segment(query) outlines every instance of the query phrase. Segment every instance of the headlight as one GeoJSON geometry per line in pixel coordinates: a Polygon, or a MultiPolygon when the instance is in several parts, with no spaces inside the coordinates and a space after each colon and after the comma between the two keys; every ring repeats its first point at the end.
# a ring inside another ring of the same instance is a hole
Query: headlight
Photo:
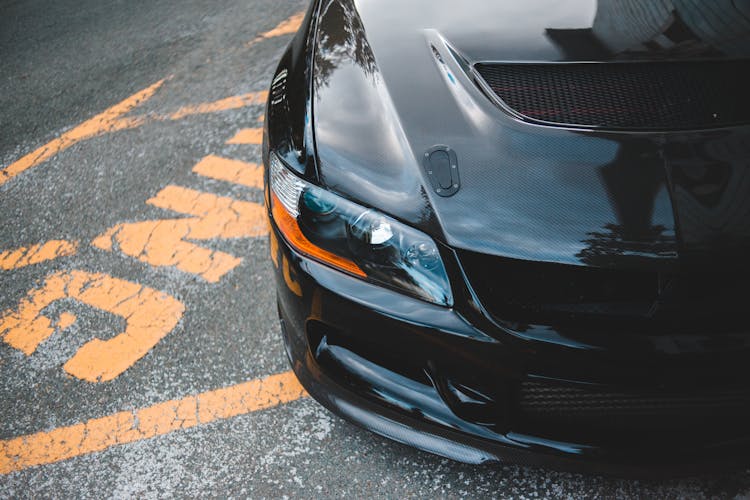
{"type": "Polygon", "coordinates": [[[301,179],[286,168],[276,154],[270,152],[270,172],[271,210],[274,222],[289,244],[297,251],[311,258],[362,279],[384,285],[437,304],[452,306],[452,296],[446,272],[436,245],[432,239],[419,231],[371,209],[367,209],[301,179]]]}

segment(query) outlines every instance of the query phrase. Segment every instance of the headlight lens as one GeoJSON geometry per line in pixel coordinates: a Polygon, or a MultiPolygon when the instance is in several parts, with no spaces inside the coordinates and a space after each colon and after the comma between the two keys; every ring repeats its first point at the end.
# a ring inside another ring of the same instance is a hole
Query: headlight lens
{"type": "Polygon", "coordinates": [[[452,305],[452,296],[446,272],[436,245],[432,239],[419,231],[371,209],[367,209],[303,180],[286,168],[276,154],[271,151],[269,172],[272,216],[278,228],[292,247],[311,258],[360,278],[396,289],[430,302],[448,306],[452,305]]]}

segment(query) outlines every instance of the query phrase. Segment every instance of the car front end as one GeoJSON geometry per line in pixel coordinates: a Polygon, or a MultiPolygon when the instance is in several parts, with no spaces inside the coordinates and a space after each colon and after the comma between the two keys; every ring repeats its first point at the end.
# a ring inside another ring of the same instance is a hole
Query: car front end
{"type": "MultiPolygon", "coordinates": [[[[309,393],[332,411],[374,432],[427,451],[468,463],[512,461],[602,472],[702,471],[708,464],[738,464],[748,454],[750,404],[750,331],[744,319],[750,273],[750,133],[746,90],[747,43],[731,33],[684,35],[695,12],[683,7],[672,14],[676,47],[635,49],[622,33],[605,29],[614,14],[568,2],[535,1],[494,7],[478,1],[455,7],[446,2],[418,2],[329,0],[312,3],[302,26],[278,65],[269,94],[263,146],[271,248],[284,341],[293,369],[309,393]],[[648,93],[652,85],[671,94],[648,93]]],[[[741,33],[746,21],[734,19],[741,33]]]]}

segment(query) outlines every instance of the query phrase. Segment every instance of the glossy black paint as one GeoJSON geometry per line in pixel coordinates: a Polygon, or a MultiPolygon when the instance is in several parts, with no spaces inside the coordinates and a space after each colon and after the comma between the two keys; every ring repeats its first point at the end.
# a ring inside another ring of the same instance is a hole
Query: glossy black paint
{"type": "MultiPolygon", "coordinates": [[[[746,385],[750,335],[633,335],[626,337],[577,339],[573,333],[540,326],[543,335],[529,335],[494,324],[472,307],[471,291],[460,287],[460,276],[453,276],[458,307],[450,309],[432,305],[348,276],[294,253],[273,225],[272,249],[275,262],[280,316],[286,349],[294,370],[306,390],[329,409],[376,433],[422,449],[468,463],[509,462],[550,466],[566,470],[640,476],[704,472],[715,467],[728,468],[746,465],[750,431],[743,422],[720,418],[706,419],[704,425],[687,430],[675,420],[675,430],[623,431],[611,436],[594,432],[584,437],[557,429],[530,426],[517,411],[516,385],[522,380],[545,380],[566,385],[616,391],[656,390],[687,386],[697,388],[731,381],[746,385]]],[[[455,271],[457,263],[446,248],[447,265],[455,271]]]]}
{"type": "Polygon", "coordinates": [[[604,434],[577,435],[524,427],[516,412],[518,383],[529,379],[614,391],[651,392],[732,386],[747,387],[750,332],[744,323],[733,322],[712,328],[710,317],[691,330],[669,322],[662,332],[607,328],[619,320],[594,324],[499,316],[487,310],[494,297],[475,288],[465,272],[477,263],[470,254],[569,267],[652,273],[659,286],[658,301],[644,321],[653,320],[675,276],[714,271],[748,273],[750,242],[750,126],[677,132],[621,132],[540,126],[524,122],[495,100],[471,68],[477,62],[617,63],[626,61],[743,58],[750,56],[750,6],[746,1],[722,2],[715,12],[725,12],[722,32],[709,30],[700,19],[711,14],[693,2],[630,0],[645,22],[623,17],[617,2],[533,0],[523,2],[325,0],[312,2],[304,24],[281,60],[267,110],[264,159],[272,148],[303,177],[365,206],[371,206],[425,232],[439,241],[456,300],[454,309],[444,309],[356,280],[293,253],[273,224],[272,241],[286,345],[296,373],[311,393],[328,407],[377,432],[424,449],[465,461],[510,459],[548,463],[547,455],[560,465],[575,469],[578,457],[599,463],[592,469],[629,471],[640,466],[669,465],[686,472],[687,463],[707,460],[737,462],[745,455],[750,430],[706,420],[704,426],[673,433],[624,432],[620,441],[604,434]],[[455,151],[460,167],[460,188],[449,198],[436,193],[424,168],[424,153],[441,144],[455,151]]]}
{"type": "MultiPolygon", "coordinates": [[[[373,206],[422,229],[454,247],[517,258],[581,265],[592,250],[606,254],[607,265],[624,266],[635,256],[658,268],[676,265],[680,252],[702,246],[715,253],[749,245],[747,230],[728,229],[702,201],[683,200],[680,180],[672,176],[673,154],[689,144],[691,167],[700,185],[713,183],[700,172],[722,162],[726,178],[741,184],[747,175],[750,135],[747,128],[687,133],[623,133],[530,126],[499,110],[474,81],[471,65],[484,61],[569,61],[546,28],[591,26],[597,2],[467,2],[458,7],[448,2],[342,2],[326,2],[320,16],[313,99],[320,182],[366,205],[373,206]],[[448,200],[432,192],[421,168],[423,154],[438,143],[454,148],[461,163],[463,190],[448,200]],[[687,227],[688,241],[684,239],[679,224],[696,208],[699,221],[688,221],[706,229],[700,235],[687,227]],[[601,239],[621,239],[625,248],[604,248],[601,241],[589,241],[601,235],[601,239]]],[[[715,50],[643,54],[638,59],[671,58],[749,56],[748,42],[725,55],[715,50]]],[[[738,212],[747,214],[749,196],[738,196],[734,185],[724,204],[743,203],[738,212]]],[[[739,20],[740,27],[750,29],[750,20],[739,20]]],[[[737,214],[714,210],[730,219],[737,214]]],[[[599,62],[618,57],[614,52],[599,62]]]]}

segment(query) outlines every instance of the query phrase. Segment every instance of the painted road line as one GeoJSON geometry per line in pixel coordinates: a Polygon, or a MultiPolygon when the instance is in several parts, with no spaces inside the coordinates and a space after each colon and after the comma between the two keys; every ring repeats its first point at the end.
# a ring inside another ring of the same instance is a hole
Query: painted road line
{"type": "Polygon", "coordinates": [[[178,120],[191,115],[211,113],[240,108],[253,105],[264,104],[268,95],[268,91],[259,91],[230,97],[207,103],[182,107],[175,112],[165,117],[158,119],[178,120]]]}
{"type": "Polygon", "coordinates": [[[230,139],[225,144],[247,144],[260,145],[262,142],[262,128],[246,128],[239,131],[230,139]]]}
{"type": "Polygon", "coordinates": [[[51,260],[61,257],[74,255],[77,251],[78,246],[78,242],[61,240],[52,240],[46,242],[10,250],[0,251],[0,270],[13,270],[51,260]]]}
{"type": "Polygon", "coordinates": [[[104,274],[74,270],[54,273],[47,277],[43,286],[30,292],[19,304],[17,308],[6,311],[0,316],[0,336],[4,342],[28,355],[33,354],[41,343],[51,336],[56,330],[63,331],[75,322],[76,316],[68,312],[61,314],[56,325],[42,312],[52,303],[65,299],[72,299],[124,318],[125,330],[106,341],[94,338],[85,344],[62,366],[67,373],[77,378],[91,382],[100,382],[112,380],[128,369],[141,358],[175,327],[183,315],[185,308],[181,302],[163,292],[104,274]]]}
{"type": "Polygon", "coordinates": [[[118,445],[144,440],[176,431],[273,407],[308,396],[291,371],[290,371],[179,399],[167,401],[134,411],[124,411],[73,425],[6,440],[0,442],[0,474],[6,474],[35,466],[52,463],[95,452],[99,452],[118,445]]]}
{"type": "Polygon", "coordinates": [[[90,119],[9,165],[0,171],[0,186],[19,174],[42,163],[79,142],[109,133],[136,128],[153,121],[167,121],[178,120],[191,116],[225,111],[264,103],[267,96],[267,91],[262,91],[227,97],[220,100],[182,107],[170,114],[161,116],[157,115],[152,116],[144,115],[129,117],[121,116],[147,100],[155,93],[165,80],[160,81],[90,119]]]}
{"type": "Polygon", "coordinates": [[[263,188],[263,171],[261,167],[255,163],[251,163],[219,157],[220,156],[210,155],[204,158],[198,163],[194,167],[192,171],[197,174],[211,178],[238,184],[253,188],[263,188]]]}
{"type": "Polygon", "coordinates": [[[249,47],[263,40],[290,34],[296,33],[304,20],[305,12],[300,12],[291,16],[277,25],[276,27],[259,35],[251,41],[246,43],[245,46],[249,47]]]}
{"type": "Polygon", "coordinates": [[[291,16],[287,19],[283,21],[274,28],[260,35],[261,38],[271,38],[296,33],[303,21],[305,13],[302,11],[291,16]]]}
{"type": "Polygon", "coordinates": [[[112,251],[117,246],[121,252],[153,266],[173,266],[185,272],[195,274],[212,283],[218,282],[223,276],[241,263],[242,259],[221,251],[213,251],[186,240],[208,240],[224,238],[247,238],[265,236],[268,231],[264,208],[261,204],[237,200],[173,185],[168,185],[147,202],[153,206],[192,216],[188,218],[156,220],[118,224],[93,240],[92,245],[103,250],[112,251]]]}
{"type": "Polygon", "coordinates": [[[142,123],[143,118],[121,119],[122,116],[149,99],[166,80],[162,79],[131,96],[90,119],[84,122],[41,147],[21,158],[0,171],[0,186],[22,172],[34,167],[79,142],[100,135],[122,129],[136,127],[142,123]]]}
{"type": "MultiPolygon", "coordinates": [[[[224,98],[217,101],[184,107],[169,115],[152,117],[142,116],[123,118],[122,116],[150,98],[167,79],[162,79],[72,129],[0,170],[0,186],[19,174],[40,164],[77,143],[104,134],[138,127],[151,120],[165,121],[182,119],[188,116],[240,108],[246,106],[264,103],[267,97],[267,91],[256,92],[224,98]]],[[[271,30],[263,33],[247,44],[248,46],[262,40],[295,33],[304,19],[304,12],[300,12],[283,21],[271,30]]]]}

